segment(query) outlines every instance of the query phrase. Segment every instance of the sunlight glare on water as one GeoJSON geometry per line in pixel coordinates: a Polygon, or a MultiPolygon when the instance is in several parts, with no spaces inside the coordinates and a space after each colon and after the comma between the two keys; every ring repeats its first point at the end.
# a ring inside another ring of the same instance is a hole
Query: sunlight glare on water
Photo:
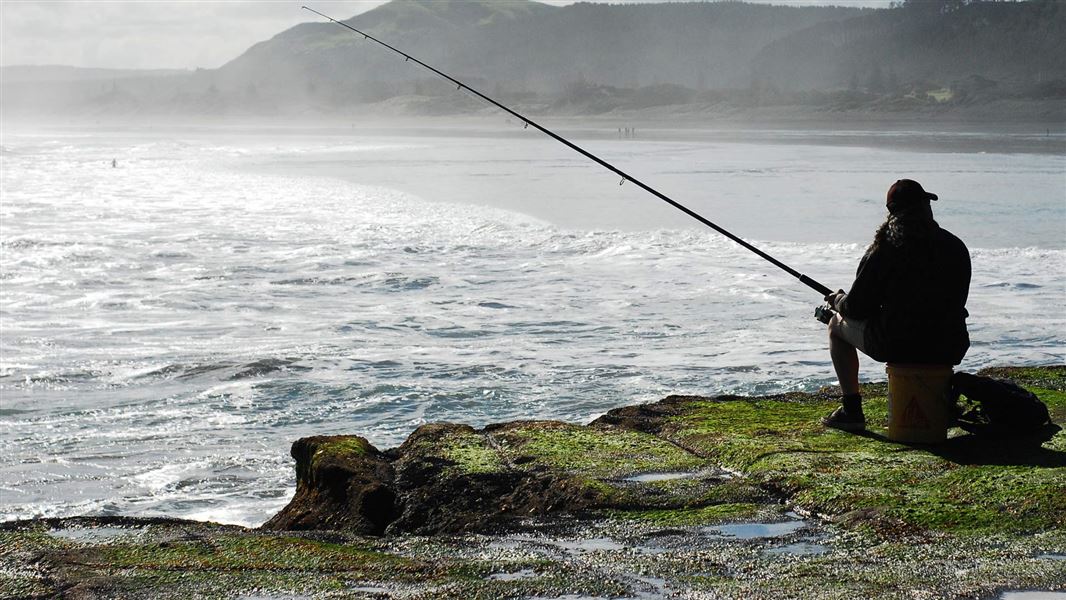
{"type": "MultiPolygon", "coordinates": [[[[3,298],[0,373],[0,491],[3,519],[84,514],[164,515],[258,525],[292,496],[291,441],[310,434],[358,433],[381,448],[396,446],[418,425],[441,420],[483,425],[523,417],[583,422],[621,405],[652,401],[673,393],[759,393],[813,389],[833,383],[823,327],[810,317],[820,297],[714,233],[648,218],[644,228],[630,222],[599,228],[554,218],[566,205],[622,212],[615,181],[584,182],[584,166],[552,182],[553,167],[573,164],[541,153],[530,161],[548,161],[537,185],[521,162],[521,145],[480,158],[485,140],[399,138],[356,142],[329,137],[274,141],[200,136],[39,135],[5,136],[1,213],[3,298]],[[392,153],[412,162],[390,174],[371,167],[392,153]],[[512,196],[537,205],[517,213],[512,196]],[[444,150],[467,144],[462,161],[444,150]]],[[[1047,219],[1062,232],[1064,200],[1044,195],[1028,208],[1042,216],[1012,244],[971,245],[975,268],[970,305],[973,346],[963,367],[1063,362],[1064,240],[1047,240],[1047,219]]],[[[746,210],[734,207],[724,214],[760,235],[756,245],[832,287],[847,286],[869,233],[883,216],[868,206],[860,232],[835,233],[814,211],[774,214],[763,197],[746,210]]],[[[699,182],[720,176],[693,171],[700,143],[635,145],[629,158],[694,197],[699,182]]],[[[1020,168],[1014,186],[1053,190],[1061,156],[1003,157],[1020,168]]],[[[743,182],[746,163],[761,160],[751,145],[702,150],[735,155],[727,178],[743,182]]],[[[974,206],[946,207],[945,218],[975,228],[974,206]]],[[[848,164],[856,149],[820,149],[819,163],[848,164]]],[[[864,361],[863,377],[884,380],[883,366],[864,361]]],[[[841,176],[852,187],[870,175],[861,169],[841,176]]],[[[760,151],[769,159],[786,151],[769,145],[760,151]]],[[[972,159],[952,156],[956,168],[972,159]]],[[[796,194],[834,194],[831,188],[796,194]]]]}

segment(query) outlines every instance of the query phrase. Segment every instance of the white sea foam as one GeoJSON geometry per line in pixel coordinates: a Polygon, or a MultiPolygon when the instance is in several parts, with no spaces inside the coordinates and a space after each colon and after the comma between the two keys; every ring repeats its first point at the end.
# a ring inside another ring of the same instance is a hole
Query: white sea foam
{"type": "MultiPolygon", "coordinates": [[[[617,406],[679,393],[757,393],[816,388],[833,382],[822,326],[810,317],[818,296],[726,239],[656,215],[627,188],[536,146],[500,150],[499,140],[340,141],[305,138],[291,144],[251,139],[245,146],[192,137],[177,141],[82,136],[57,139],[12,136],[4,160],[0,225],[3,336],[0,369],[0,486],[3,518],[86,513],[165,514],[247,524],[261,522],[288,499],[293,484],[288,445],[310,434],[359,433],[381,447],[394,446],[421,423],[445,420],[480,424],[517,418],[555,418],[582,422],[617,406]],[[559,226],[559,214],[603,215],[608,227],[559,226]],[[544,172],[563,173],[567,189],[544,172]]],[[[901,168],[927,159],[829,146],[796,155],[796,147],[656,143],[626,148],[628,159],[695,197],[706,178],[756,196],[737,206],[715,206],[740,233],[761,232],[759,247],[832,287],[846,287],[878,217],[874,200],[862,197],[840,211],[810,205],[811,197],[853,190],[882,158],[901,168]],[[789,178],[801,180],[798,204],[767,208],[789,178]],[[833,164],[834,182],[817,178],[833,164]],[[718,160],[710,176],[697,168],[718,160]]],[[[952,157],[945,159],[949,173],[976,173],[992,165],[1017,188],[1054,189],[1061,195],[1012,209],[990,199],[986,240],[1014,239],[1009,247],[975,244],[970,307],[973,345],[963,369],[1006,363],[1064,362],[1066,246],[1059,157],[952,157]]],[[[980,210],[945,200],[943,224],[975,228],[980,210]]],[[[864,360],[863,377],[884,379],[883,366],[864,360]]]]}

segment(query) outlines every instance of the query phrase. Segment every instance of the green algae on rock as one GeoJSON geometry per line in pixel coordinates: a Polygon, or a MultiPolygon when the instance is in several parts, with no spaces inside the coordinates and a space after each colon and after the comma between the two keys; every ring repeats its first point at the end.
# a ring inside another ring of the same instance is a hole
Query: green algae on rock
{"type": "MultiPolygon", "coordinates": [[[[476,429],[464,425],[432,424],[418,428],[401,447],[381,452],[359,436],[317,436],[293,444],[298,489],[291,503],[260,530],[163,519],[48,519],[0,524],[0,597],[169,598],[291,597],[520,598],[574,595],[715,598],[838,598],[989,597],[1005,589],[1066,590],[1066,434],[1054,427],[1037,437],[993,440],[953,431],[947,443],[930,448],[892,443],[881,434],[887,415],[883,384],[865,388],[871,431],[858,436],[824,428],[817,421],[835,405],[827,395],[794,393],[767,397],[671,397],[657,403],[614,410],[587,427],[551,421],[522,421],[476,429]]],[[[1066,420],[1066,367],[994,370],[996,377],[1015,377],[1048,404],[1055,422],[1066,420]]]]}
{"type": "Polygon", "coordinates": [[[370,534],[381,534],[394,518],[395,506],[395,492],[388,484],[393,477],[392,466],[388,460],[363,438],[356,436],[315,436],[301,439],[293,444],[291,454],[296,461],[297,489],[293,499],[286,508],[264,524],[264,529],[289,530],[318,529],[334,529],[370,534]]]}
{"type": "Polygon", "coordinates": [[[576,512],[611,507],[642,506],[665,507],[766,498],[764,493],[735,493],[745,485],[715,485],[722,482],[714,470],[681,484],[627,482],[624,478],[650,472],[701,471],[709,462],[655,435],[614,427],[586,427],[554,421],[520,421],[476,430],[466,425],[430,424],[418,428],[400,447],[383,453],[354,436],[304,438],[292,446],[297,463],[297,492],[292,502],[264,526],[270,529],[342,529],[364,533],[454,533],[489,529],[511,520],[560,512],[576,512]]]}
{"type": "MultiPolygon", "coordinates": [[[[943,444],[931,447],[909,446],[888,441],[881,433],[887,412],[885,397],[868,398],[865,405],[872,431],[857,435],[822,428],[817,418],[832,409],[834,403],[823,398],[791,394],[783,398],[739,399],[735,397],[668,399],[672,412],[653,425],[658,435],[716,463],[742,472],[752,479],[778,490],[791,504],[814,513],[851,522],[864,521],[871,526],[985,534],[1001,532],[1024,534],[1066,526],[1066,454],[1062,449],[1066,434],[1053,428],[1043,437],[992,439],[956,432],[943,444]]],[[[1066,419],[1066,394],[1051,389],[1031,388],[1047,404],[1055,421],[1066,419]]],[[[1061,387],[1062,369],[1025,369],[1026,375],[1061,387]]],[[[999,369],[1000,377],[1012,373],[1010,369],[999,369]]],[[[624,416],[608,416],[607,420],[622,421],[624,416]]]]}
{"type": "Polygon", "coordinates": [[[651,509],[641,510],[637,509],[612,511],[607,514],[625,520],[637,520],[660,526],[693,526],[704,525],[721,521],[751,518],[759,513],[762,505],[751,503],[723,503],[694,508],[668,509],[651,509]]]}
{"type": "Polygon", "coordinates": [[[526,468],[541,468],[547,470],[561,470],[572,474],[603,479],[654,471],[680,471],[704,466],[706,461],[658,437],[641,432],[599,427],[584,427],[565,423],[541,421],[537,422],[520,422],[486,428],[512,461],[523,457],[526,468]]]}
{"type": "MultiPolygon", "coordinates": [[[[668,397],[660,403],[615,409],[586,427],[554,421],[522,421],[488,426],[480,431],[465,425],[431,424],[419,428],[399,448],[382,453],[357,436],[305,438],[292,446],[297,463],[298,485],[295,500],[265,526],[274,529],[345,529],[362,533],[451,533],[486,530],[529,516],[609,510],[684,510],[686,515],[722,513],[715,505],[784,501],[798,509],[841,522],[891,530],[1024,534],[1066,526],[1066,434],[1050,428],[1042,438],[990,439],[954,431],[946,443],[931,448],[889,442],[881,433],[888,413],[883,383],[865,389],[871,430],[857,435],[824,428],[818,420],[835,406],[826,395],[794,393],[765,397],[668,397]],[[722,478],[722,468],[742,476],[722,478]]],[[[1041,384],[1032,388],[1048,405],[1055,420],[1066,418],[1066,370],[1059,367],[996,370],[995,374],[1041,384]]]]}
{"type": "Polygon", "coordinates": [[[186,521],[75,518],[1,524],[0,536],[0,598],[112,598],[147,599],[224,598],[389,598],[444,599],[560,597],[797,598],[904,598],[991,597],[1001,589],[1062,590],[1066,585],[1066,561],[1049,559],[1038,549],[1063,546],[1062,531],[1030,536],[959,537],[944,533],[884,539],[871,530],[853,530],[803,521],[765,505],[760,516],[787,526],[788,533],[734,539],[719,532],[728,528],[621,518],[578,520],[556,518],[514,533],[450,536],[367,536],[336,532],[275,533],[186,521]],[[71,529],[88,530],[100,525],[128,530],[130,535],[107,541],[88,536],[79,541],[53,535],[71,529]],[[819,544],[818,552],[794,551],[805,544],[819,544]]]}

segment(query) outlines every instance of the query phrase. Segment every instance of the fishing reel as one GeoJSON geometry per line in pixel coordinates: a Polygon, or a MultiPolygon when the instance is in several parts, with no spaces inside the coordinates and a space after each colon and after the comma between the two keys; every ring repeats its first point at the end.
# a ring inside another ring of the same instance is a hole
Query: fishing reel
{"type": "Polygon", "coordinates": [[[829,324],[836,312],[829,303],[823,305],[815,308],[814,315],[817,320],[825,324],[829,324]]]}

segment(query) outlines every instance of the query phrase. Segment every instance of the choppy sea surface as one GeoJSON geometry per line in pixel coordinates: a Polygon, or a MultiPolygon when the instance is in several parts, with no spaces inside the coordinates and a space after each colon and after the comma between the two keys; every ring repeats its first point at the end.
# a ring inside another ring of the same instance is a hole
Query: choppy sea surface
{"type": "MultiPolygon", "coordinates": [[[[0,213],[0,519],[87,514],[165,515],[255,525],[286,504],[295,486],[288,445],[305,435],[358,433],[382,448],[395,446],[423,422],[454,421],[478,425],[526,417],[585,422],[612,408],[678,393],[760,393],[816,388],[833,383],[823,326],[811,317],[818,295],[748,252],[547,140],[509,135],[396,135],[182,131],[147,134],[86,132],[4,134],[0,213]]],[[[884,215],[883,192],[899,176],[917,178],[943,199],[934,206],[939,222],[968,242],[975,265],[969,307],[972,346],[961,370],[993,365],[1063,363],[1066,356],[1066,160],[1062,154],[938,153],[827,145],[597,138],[587,146],[827,286],[847,287],[866,244],[884,215]]],[[[864,360],[863,378],[884,380],[883,366],[864,360]]]]}

